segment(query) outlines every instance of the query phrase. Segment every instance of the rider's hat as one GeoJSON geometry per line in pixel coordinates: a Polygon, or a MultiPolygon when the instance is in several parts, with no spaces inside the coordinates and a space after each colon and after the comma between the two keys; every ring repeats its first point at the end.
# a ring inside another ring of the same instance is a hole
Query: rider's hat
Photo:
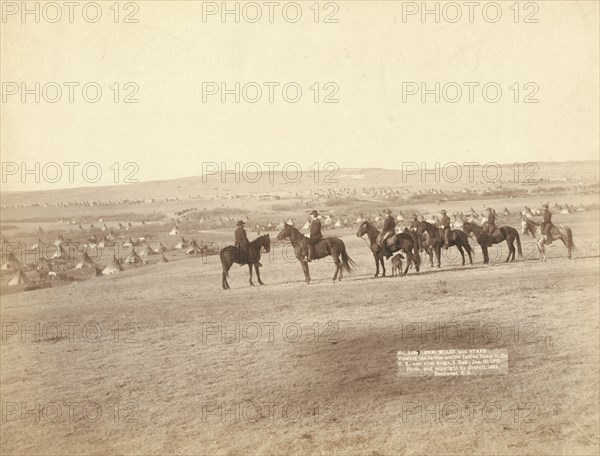
{"type": "Polygon", "coordinates": [[[446,214],[446,210],[444,209],[442,209],[441,212],[442,214],[446,214]]]}
{"type": "Polygon", "coordinates": [[[390,209],[385,209],[384,208],[383,213],[391,215],[392,213],[390,209]]]}
{"type": "Polygon", "coordinates": [[[318,216],[318,212],[316,210],[312,210],[309,215],[317,217],[318,216]]]}
{"type": "Polygon", "coordinates": [[[542,207],[548,209],[549,207],[549,205],[547,204],[543,204],[542,207]]]}
{"type": "Polygon", "coordinates": [[[487,207],[487,211],[492,211],[492,208],[491,207],[487,207]]]}
{"type": "Polygon", "coordinates": [[[415,219],[419,218],[418,217],[418,215],[416,214],[412,214],[412,218],[415,219]]]}
{"type": "Polygon", "coordinates": [[[244,226],[245,224],[246,223],[242,220],[238,220],[236,224],[236,226],[244,226]]]}

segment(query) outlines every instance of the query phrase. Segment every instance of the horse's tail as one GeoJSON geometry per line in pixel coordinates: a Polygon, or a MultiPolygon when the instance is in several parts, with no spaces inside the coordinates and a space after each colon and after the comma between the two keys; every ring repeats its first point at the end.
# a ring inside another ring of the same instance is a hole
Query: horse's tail
{"type": "Polygon", "coordinates": [[[518,231],[516,233],[516,239],[518,252],[519,258],[520,260],[524,260],[523,256],[521,243],[520,238],[518,231]]]}
{"type": "Polygon", "coordinates": [[[224,273],[226,278],[230,277],[228,276],[229,266],[225,257],[225,249],[222,249],[220,252],[220,257],[223,269],[223,273],[224,273]]]}
{"type": "Polygon", "coordinates": [[[349,256],[346,250],[345,244],[344,246],[343,244],[341,251],[342,267],[349,273],[353,272],[352,271],[352,266],[356,267],[357,265],[349,256]]]}
{"type": "Polygon", "coordinates": [[[570,249],[572,250],[576,250],[576,247],[573,240],[573,236],[571,228],[567,226],[564,227],[566,233],[567,241],[567,243],[570,249]]]}

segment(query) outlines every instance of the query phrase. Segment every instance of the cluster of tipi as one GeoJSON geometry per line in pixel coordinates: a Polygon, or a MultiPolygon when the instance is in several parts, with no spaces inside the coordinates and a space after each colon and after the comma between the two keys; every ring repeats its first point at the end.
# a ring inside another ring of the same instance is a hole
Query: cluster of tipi
{"type": "Polygon", "coordinates": [[[31,281],[23,271],[21,267],[21,263],[17,258],[14,253],[8,253],[6,262],[1,267],[1,271],[12,271],[17,273],[9,280],[8,285],[9,286],[28,285],[31,281]]]}

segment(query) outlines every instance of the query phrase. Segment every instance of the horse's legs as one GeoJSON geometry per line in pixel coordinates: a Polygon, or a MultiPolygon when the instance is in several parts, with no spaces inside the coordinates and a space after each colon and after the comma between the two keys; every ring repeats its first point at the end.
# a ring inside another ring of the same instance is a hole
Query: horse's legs
{"type": "Polygon", "coordinates": [[[310,285],[310,281],[311,279],[309,274],[309,270],[308,263],[301,260],[300,261],[300,262],[302,266],[305,278],[305,282],[310,285]]]}
{"type": "Polygon", "coordinates": [[[506,261],[516,261],[516,249],[514,243],[516,238],[513,236],[508,236],[506,240],[509,250],[509,256],[506,261]]]}
{"type": "MultiPolygon", "coordinates": [[[[374,251],[373,254],[376,267],[376,273],[374,276],[376,279],[379,275],[379,267],[380,261],[376,253],[374,251]]],[[[383,265],[383,262],[382,263],[383,265]]]]}
{"type": "Polygon", "coordinates": [[[249,282],[250,286],[254,286],[252,278],[252,263],[248,264],[249,270],[249,282]]]}
{"type": "Polygon", "coordinates": [[[441,266],[441,250],[442,246],[440,245],[436,245],[435,250],[436,259],[437,263],[437,267],[440,268],[441,266]]]}
{"type": "Polygon", "coordinates": [[[227,280],[227,276],[229,269],[231,265],[227,264],[227,266],[223,265],[222,280],[222,288],[225,290],[230,289],[230,287],[227,280]]]}
{"type": "Polygon", "coordinates": [[[256,264],[255,262],[254,266],[257,277],[259,284],[260,285],[264,285],[260,277],[260,269],[257,262],[256,264]]]}
{"type": "Polygon", "coordinates": [[[338,277],[338,273],[339,275],[339,280],[341,280],[342,276],[342,270],[339,251],[335,250],[332,253],[332,257],[334,261],[334,263],[336,267],[335,273],[332,279],[334,283],[338,277]]]}
{"type": "Polygon", "coordinates": [[[458,248],[460,255],[461,253],[462,261],[462,266],[466,265],[465,264],[465,258],[463,248],[458,244],[456,244],[457,250],[458,248]]]}
{"type": "Polygon", "coordinates": [[[541,238],[537,241],[540,257],[539,261],[542,262],[542,261],[546,261],[545,252],[545,244],[544,246],[545,241],[543,237],[539,237],[541,238]]]}
{"type": "Polygon", "coordinates": [[[467,246],[466,244],[465,249],[467,251],[469,258],[471,267],[473,265],[472,254],[471,248],[468,244],[468,240],[467,242],[467,246]]]}
{"type": "Polygon", "coordinates": [[[489,262],[489,258],[487,246],[482,244],[481,246],[484,259],[484,264],[488,264],[489,262]]]}
{"type": "Polygon", "coordinates": [[[567,249],[567,253],[568,259],[571,259],[571,249],[569,245],[562,235],[560,238],[567,249]]]}
{"type": "Polygon", "coordinates": [[[432,246],[429,246],[425,248],[425,251],[429,257],[430,263],[430,267],[433,267],[434,265],[433,257],[434,253],[434,250],[432,246]]]}
{"type": "Polygon", "coordinates": [[[385,277],[386,275],[385,260],[383,257],[381,258],[380,259],[382,271],[382,277],[385,277]]]}

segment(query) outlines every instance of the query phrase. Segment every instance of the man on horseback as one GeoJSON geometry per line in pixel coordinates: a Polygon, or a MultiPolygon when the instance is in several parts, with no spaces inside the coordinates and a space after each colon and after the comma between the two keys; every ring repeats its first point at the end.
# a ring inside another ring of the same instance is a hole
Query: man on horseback
{"type": "Polygon", "coordinates": [[[247,264],[248,256],[249,253],[248,250],[250,244],[247,235],[246,231],[244,227],[245,223],[243,220],[238,220],[236,224],[237,227],[235,231],[235,246],[238,252],[238,256],[241,265],[247,264]]]}
{"type": "Polygon", "coordinates": [[[487,208],[488,215],[487,215],[488,235],[493,236],[497,228],[496,229],[495,220],[495,214],[494,210],[490,207],[487,208]]]}
{"type": "Polygon", "coordinates": [[[310,233],[308,243],[308,257],[307,261],[312,261],[314,254],[314,248],[323,238],[321,230],[321,222],[318,217],[318,212],[314,209],[310,214],[311,219],[310,226],[310,233]]]}
{"type": "Polygon", "coordinates": [[[551,230],[553,226],[552,220],[552,214],[547,203],[542,206],[543,209],[542,214],[542,222],[540,225],[541,231],[545,238],[545,244],[548,245],[552,243],[552,239],[551,230]]]}
{"type": "Polygon", "coordinates": [[[417,250],[421,251],[422,250],[421,245],[421,238],[420,234],[421,230],[421,223],[418,219],[418,215],[417,214],[413,214],[412,216],[412,220],[410,226],[410,230],[412,235],[415,240],[417,250]]]}
{"type": "Polygon", "coordinates": [[[444,243],[444,249],[448,250],[449,246],[451,227],[451,221],[445,209],[441,210],[442,217],[440,223],[440,228],[442,231],[444,243]]]}
{"type": "Polygon", "coordinates": [[[383,211],[386,215],[384,221],[382,230],[379,236],[378,243],[381,248],[380,256],[388,258],[391,254],[387,248],[386,244],[386,240],[391,236],[395,235],[395,219],[392,215],[391,210],[387,209],[383,211]]]}

